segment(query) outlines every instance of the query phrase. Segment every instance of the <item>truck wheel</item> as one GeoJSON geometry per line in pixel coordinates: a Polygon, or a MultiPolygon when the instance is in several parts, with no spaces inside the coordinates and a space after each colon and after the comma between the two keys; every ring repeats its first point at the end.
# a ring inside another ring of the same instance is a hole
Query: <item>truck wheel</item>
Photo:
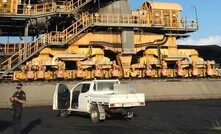
{"type": "Polygon", "coordinates": [[[59,113],[60,117],[64,118],[68,117],[68,110],[60,110],[59,113]]]}
{"type": "Polygon", "coordinates": [[[128,112],[121,113],[122,117],[125,119],[132,119],[132,118],[134,115],[133,111],[126,111],[128,112]]]}
{"type": "Polygon", "coordinates": [[[133,111],[131,111],[127,113],[127,118],[130,119],[132,118],[134,114],[133,115],[133,111]]]}
{"type": "Polygon", "coordinates": [[[92,123],[96,123],[100,122],[100,119],[99,118],[100,114],[97,107],[96,106],[92,106],[90,116],[92,123]]]}

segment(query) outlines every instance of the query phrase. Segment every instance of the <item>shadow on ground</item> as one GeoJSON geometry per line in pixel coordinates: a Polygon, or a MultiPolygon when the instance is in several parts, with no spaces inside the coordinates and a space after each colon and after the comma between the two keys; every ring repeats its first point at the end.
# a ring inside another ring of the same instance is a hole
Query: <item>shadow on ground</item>
{"type": "Polygon", "coordinates": [[[12,126],[12,125],[11,121],[6,121],[0,120],[0,132],[2,132],[8,128],[12,126]]]}
{"type": "Polygon", "coordinates": [[[22,130],[22,134],[27,134],[34,128],[38,125],[41,124],[42,121],[41,118],[39,118],[37,119],[32,121],[22,130]]]}

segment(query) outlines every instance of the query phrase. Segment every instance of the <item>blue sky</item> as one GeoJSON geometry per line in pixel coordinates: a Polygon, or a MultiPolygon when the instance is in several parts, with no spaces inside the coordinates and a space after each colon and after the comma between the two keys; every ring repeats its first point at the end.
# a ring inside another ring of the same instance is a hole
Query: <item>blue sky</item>
{"type": "MultiPolygon", "coordinates": [[[[180,40],[179,39],[178,44],[186,44],[197,45],[201,45],[206,44],[204,45],[216,44],[221,46],[221,17],[219,13],[221,10],[221,0],[152,0],[155,2],[169,2],[178,3],[182,6],[183,10],[181,13],[181,17],[185,17],[186,16],[191,19],[195,19],[196,17],[195,10],[190,8],[195,5],[197,9],[197,14],[199,21],[199,30],[193,33],[191,33],[189,38],[180,40]]],[[[149,0],[130,0],[131,8],[131,9],[135,9],[142,5],[142,3],[146,1],[151,1],[149,0]]],[[[0,42],[7,42],[7,38],[0,38],[1,40],[0,42]]],[[[10,41],[12,41],[11,39],[10,37],[10,41]]]]}
{"type": "MultiPolygon", "coordinates": [[[[181,13],[181,17],[185,17],[186,16],[191,19],[195,19],[196,15],[194,9],[191,9],[192,6],[196,6],[198,19],[199,21],[199,30],[193,33],[191,33],[189,38],[183,40],[179,40],[177,44],[185,44],[200,45],[200,44],[204,45],[216,44],[221,46],[221,18],[220,14],[221,8],[221,0],[152,0],[155,2],[168,2],[177,3],[181,5],[183,9],[181,13]]],[[[140,6],[145,0],[130,0],[131,5],[131,9],[134,9],[140,6]]],[[[146,0],[146,1],[150,1],[151,0],[146,0]]]]}

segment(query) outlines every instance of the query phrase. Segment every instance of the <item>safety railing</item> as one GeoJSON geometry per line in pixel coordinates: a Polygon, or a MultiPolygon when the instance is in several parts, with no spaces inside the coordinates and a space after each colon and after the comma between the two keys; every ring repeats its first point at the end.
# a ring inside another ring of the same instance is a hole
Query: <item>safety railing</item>
{"type": "MultiPolygon", "coordinates": [[[[151,22],[148,17],[145,18],[141,21],[139,16],[133,16],[130,14],[125,15],[119,14],[91,14],[89,15],[84,15],[78,20],[70,26],[61,32],[51,32],[47,34],[42,35],[29,44],[25,47],[21,49],[13,55],[3,62],[2,61],[0,71],[13,69],[12,68],[12,66],[17,64],[25,60],[29,57],[40,50],[38,49],[42,47],[46,44],[49,44],[53,42],[65,42],[71,38],[72,37],[78,35],[81,31],[82,29],[86,28],[90,25],[97,23],[103,23],[107,24],[111,23],[122,24],[139,24],[137,25],[144,24],[152,24],[149,22],[151,22]]],[[[192,27],[192,25],[185,25],[184,28],[192,27]]]]}
{"type": "Polygon", "coordinates": [[[15,53],[10,57],[1,63],[1,66],[0,71],[10,70],[10,69],[23,61],[24,61],[32,55],[38,51],[39,51],[39,47],[40,48],[47,44],[47,39],[48,35],[46,34],[45,34],[40,37],[39,37],[30,43],[29,43],[26,47],[24,43],[24,47],[15,53]]]}
{"type": "Polygon", "coordinates": [[[56,11],[56,3],[52,2],[45,2],[47,3],[35,4],[28,4],[18,5],[17,14],[21,14],[28,15],[33,14],[31,15],[38,14],[44,14],[44,13],[56,11]]]}
{"type": "Polygon", "coordinates": [[[26,45],[24,43],[24,47],[17,52],[13,55],[1,63],[1,66],[0,71],[10,70],[11,69],[23,61],[24,61],[32,55],[37,52],[38,52],[40,47],[46,46],[46,44],[50,44],[52,42],[64,42],[70,38],[72,36],[76,34],[83,28],[88,25],[88,20],[86,19],[90,17],[85,16],[61,32],[51,32],[48,34],[44,34],[37,38],[33,41],[30,43],[26,45]]]}
{"type": "Polygon", "coordinates": [[[18,9],[18,13],[29,14],[27,15],[32,14],[40,14],[50,12],[56,11],[56,3],[48,2],[40,4],[26,5],[24,6],[27,6],[22,9],[18,9]]]}
{"type": "MultiPolygon", "coordinates": [[[[107,25],[111,23],[118,24],[131,24],[136,25],[145,24],[149,24],[151,27],[153,21],[149,18],[148,17],[141,19],[140,20],[140,16],[133,16],[130,14],[91,14],[89,15],[84,15],[77,21],[67,28],[61,32],[58,32],[54,31],[49,33],[49,42],[65,42],[70,39],[73,35],[75,35],[82,29],[86,27],[91,24],[107,24],[107,25]]],[[[180,23],[179,25],[176,23],[171,23],[173,24],[166,27],[181,28],[194,28],[196,27],[194,27],[188,23],[183,27],[182,26],[180,23]]],[[[160,23],[156,23],[154,24],[158,24],[160,23]]]]}
{"type": "Polygon", "coordinates": [[[49,42],[65,42],[69,39],[74,35],[76,35],[79,31],[88,26],[90,21],[90,16],[92,15],[87,15],[89,16],[84,16],[80,19],[78,20],[70,26],[61,32],[59,32],[53,31],[49,33],[49,42]]]}
{"type": "Polygon", "coordinates": [[[58,8],[62,10],[60,11],[71,11],[76,10],[76,9],[81,7],[83,5],[91,1],[92,0],[76,0],[78,1],[74,0],[70,0],[72,1],[64,2],[57,4],[57,6],[60,7],[58,8]]]}
{"type": "Polygon", "coordinates": [[[7,0],[5,1],[6,0],[2,1],[4,0],[0,1],[0,13],[6,13],[7,14],[9,13],[13,13],[17,10],[13,8],[13,6],[12,2],[7,2],[7,0]]]}
{"type": "Polygon", "coordinates": [[[7,43],[3,43],[5,44],[0,44],[0,52],[4,53],[5,54],[14,53],[19,51],[20,50],[18,49],[23,47],[23,44],[19,43],[21,44],[15,43],[9,43],[11,44],[7,43]]]}
{"type": "MultiPolygon", "coordinates": [[[[116,23],[135,24],[153,24],[151,19],[148,16],[144,17],[146,18],[142,17],[142,20],[140,16],[133,16],[130,14],[93,14],[89,15],[82,15],[82,17],[77,21],[63,31],[61,32],[56,32],[54,31],[50,33],[49,34],[48,42],[63,42],[67,41],[70,37],[76,34],[82,28],[88,26],[89,22],[90,24],[99,23],[105,24],[112,23],[116,23]]],[[[192,20],[182,19],[179,25],[176,23],[172,23],[172,28],[173,27],[180,28],[195,28],[195,30],[198,26],[198,24],[196,20],[192,20]]],[[[4,49],[0,52],[8,53],[13,52],[17,52],[19,48],[18,49],[19,45],[17,44],[2,44],[0,49],[4,49]]],[[[166,27],[171,27],[171,25],[164,23],[167,24],[166,27]]],[[[153,23],[155,24],[161,24],[163,23],[153,23]]]]}
{"type": "Polygon", "coordinates": [[[141,15],[122,14],[94,14],[90,16],[92,17],[91,18],[90,22],[95,23],[106,23],[104,24],[113,23],[117,23],[134,24],[142,24],[157,25],[161,25],[165,27],[178,28],[190,28],[197,29],[198,25],[198,24],[197,20],[192,19],[192,20],[187,19],[187,18],[175,21],[173,19],[172,21],[168,20],[161,21],[154,18],[152,18],[148,15],[145,16],[141,15]]]}
{"type": "Polygon", "coordinates": [[[181,28],[185,28],[188,29],[189,28],[198,29],[198,20],[194,19],[192,19],[182,18],[181,21],[181,25],[180,26],[181,28]]]}
{"type": "MultiPolygon", "coordinates": [[[[170,18],[172,17],[164,16],[153,16],[153,13],[146,13],[145,15],[143,14],[126,14],[128,15],[122,14],[94,14],[93,17],[97,19],[93,20],[93,21],[103,23],[125,23],[132,24],[130,23],[137,24],[142,24],[161,25],[166,27],[181,28],[191,28],[196,29],[198,28],[198,24],[197,20],[187,20],[187,18],[182,18],[182,19],[175,17],[170,18]]],[[[83,6],[92,0],[72,0],[70,1],[65,1],[60,3],[50,2],[43,3],[41,4],[19,5],[17,14],[25,14],[29,15],[30,14],[34,15],[35,14],[42,14],[50,12],[58,11],[67,12],[72,12],[83,6]]],[[[158,12],[164,12],[162,11],[164,10],[160,11],[158,12]]],[[[179,15],[174,14],[177,16],[179,15]]]]}
{"type": "Polygon", "coordinates": [[[79,8],[90,2],[92,0],[72,0],[70,1],[66,1],[58,3],[52,2],[48,2],[37,4],[28,4],[12,5],[13,4],[8,5],[3,8],[0,8],[0,13],[9,13],[13,14],[34,15],[43,14],[51,12],[59,11],[64,12],[71,12],[78,9],[79,8]],[[12,10],[11,8],[16,6],[18,7],[12,10]]]}

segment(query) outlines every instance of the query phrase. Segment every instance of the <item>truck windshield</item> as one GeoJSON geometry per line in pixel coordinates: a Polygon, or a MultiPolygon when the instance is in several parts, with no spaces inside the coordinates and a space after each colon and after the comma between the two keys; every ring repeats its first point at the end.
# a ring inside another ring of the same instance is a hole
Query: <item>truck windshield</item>
{"type": "Polygon", "coordinates": [[[97,82],[97,91],[113,91],[114,89],[114,84],[118,84],[115,82],[97,82]]]}

